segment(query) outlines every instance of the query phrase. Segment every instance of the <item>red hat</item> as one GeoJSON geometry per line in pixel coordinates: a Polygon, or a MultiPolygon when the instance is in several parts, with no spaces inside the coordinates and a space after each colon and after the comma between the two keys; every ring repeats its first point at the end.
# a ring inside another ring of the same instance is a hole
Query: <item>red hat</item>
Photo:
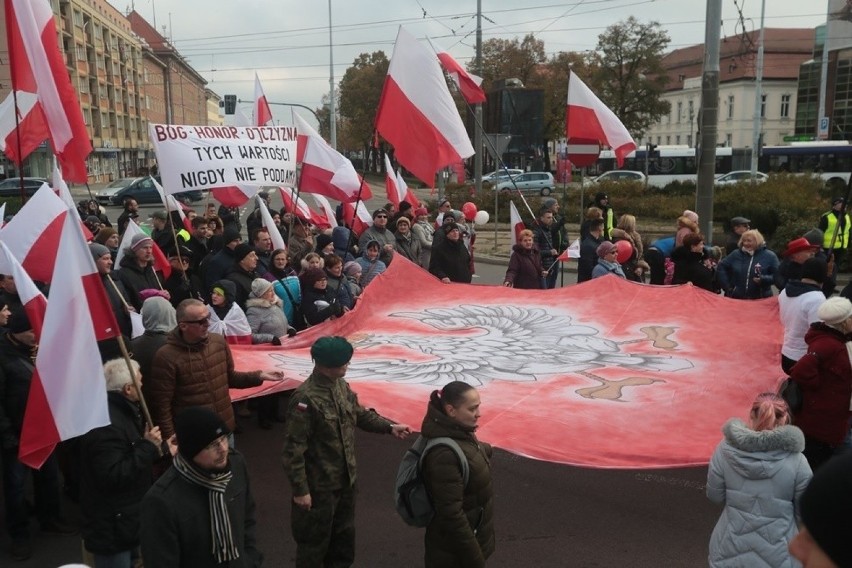
{"type": "Polygon", "coordinates": [[[809,251],[815,251],[820,248],[818,245],[812,245],[808,240],[803,237],[800,237],[789,242],[786,249],[781,256],[786,257],[800,252],[809,251]]]}

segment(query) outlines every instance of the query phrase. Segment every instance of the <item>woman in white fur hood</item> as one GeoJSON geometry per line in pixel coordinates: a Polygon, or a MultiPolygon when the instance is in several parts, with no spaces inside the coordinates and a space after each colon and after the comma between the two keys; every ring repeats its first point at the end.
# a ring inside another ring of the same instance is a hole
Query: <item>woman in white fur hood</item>
{"type": "Polygon", "coordinates": [[[724,439],[716,448],[709,466],[706,493],[711,501],[725,505],[711,537],[709,549],[709,564],[713,567],[792,567],[801,565],[788,553],[788,543],[797,535],[796,505],[812,476],[812,471],[803,454],[804,436],[799,428],[790,425],[790,415],[786,402],[774,393],[762,393],[753,403],[747,424],[738,419],[731,419],[723,426],[724,439]]]}

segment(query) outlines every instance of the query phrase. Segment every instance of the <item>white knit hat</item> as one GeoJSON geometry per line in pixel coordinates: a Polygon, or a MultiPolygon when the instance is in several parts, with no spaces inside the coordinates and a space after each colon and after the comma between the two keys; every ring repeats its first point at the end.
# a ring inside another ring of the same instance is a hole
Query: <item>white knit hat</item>
{"type": "Polygon", "coordinates": [[[836,325],[852,317],[852,302],[846,298],[838,297],[832,297],[823,302],[818,309],[817,316],[828,325],[836,325]]]}
{"type": "Polygon", "coordinates": [[[257,278],[252,281],[251,288],[251,296],[254,298],[260,298],[274,285],[266,279],[261,278],[257,278]]]}

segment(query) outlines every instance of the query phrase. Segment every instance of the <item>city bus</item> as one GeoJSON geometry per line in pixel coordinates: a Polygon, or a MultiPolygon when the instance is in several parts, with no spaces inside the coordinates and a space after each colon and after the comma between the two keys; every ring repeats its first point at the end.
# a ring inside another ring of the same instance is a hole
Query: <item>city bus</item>
{"type": "Polygon", "coordinates": [[[849,180],[852,169],[852,145],[847,141],[826,141],[824,142],[794,142],[789,145],[779,146],[763,146],[759,161],[759,170],[765,173],[787,172],[797,174],[812,174],[819,175],[825,182],[827,186],[834,190],[841,190],[845,188],[849,180]]]}

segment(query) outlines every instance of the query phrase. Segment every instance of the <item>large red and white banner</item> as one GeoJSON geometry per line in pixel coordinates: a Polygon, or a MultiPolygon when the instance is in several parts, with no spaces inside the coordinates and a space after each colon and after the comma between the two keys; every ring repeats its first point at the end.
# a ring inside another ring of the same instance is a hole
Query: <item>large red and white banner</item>
{"type": "MultiPolygon", "coordinates": [[[[478,387],[482,400],[479,438],[514,453],[547,461],[601,468],[661,468],[706,464],[721,437],[720,427],[732,416],[745,417],[756,394],[774,389],[782,376],[779,361],[782,332],[776,300],[733,301],[688,285],[673,287],[646,286],[610,276],[562,289],[532,291],[492,286],[444,284],[406,260],[398,257],[367,289],[354,310],[337,319],[302,332],[278,348],[234,348],[237,369],[277,368],[290,379],[280,387],[290,387],[311,373],[310,345],[321,335],[345,335],[357,348],[346,375],[362,402],[393,418],[419,428],[431,391],[458,379],[478,387]]],[[[234,390],[237,397],[248,393],[234,390]]]]}
{"type": "Polygon", "coordinates": [[[151,123],[149,127],[149,134],[158,161],[163,187],[168,195],[194,189],[209,189],[240,184],[251,185],[282,185],[295,186],[296,148],[296,129],[291,126],[275,126],[253,127],[173,125],[151,123]]]}

